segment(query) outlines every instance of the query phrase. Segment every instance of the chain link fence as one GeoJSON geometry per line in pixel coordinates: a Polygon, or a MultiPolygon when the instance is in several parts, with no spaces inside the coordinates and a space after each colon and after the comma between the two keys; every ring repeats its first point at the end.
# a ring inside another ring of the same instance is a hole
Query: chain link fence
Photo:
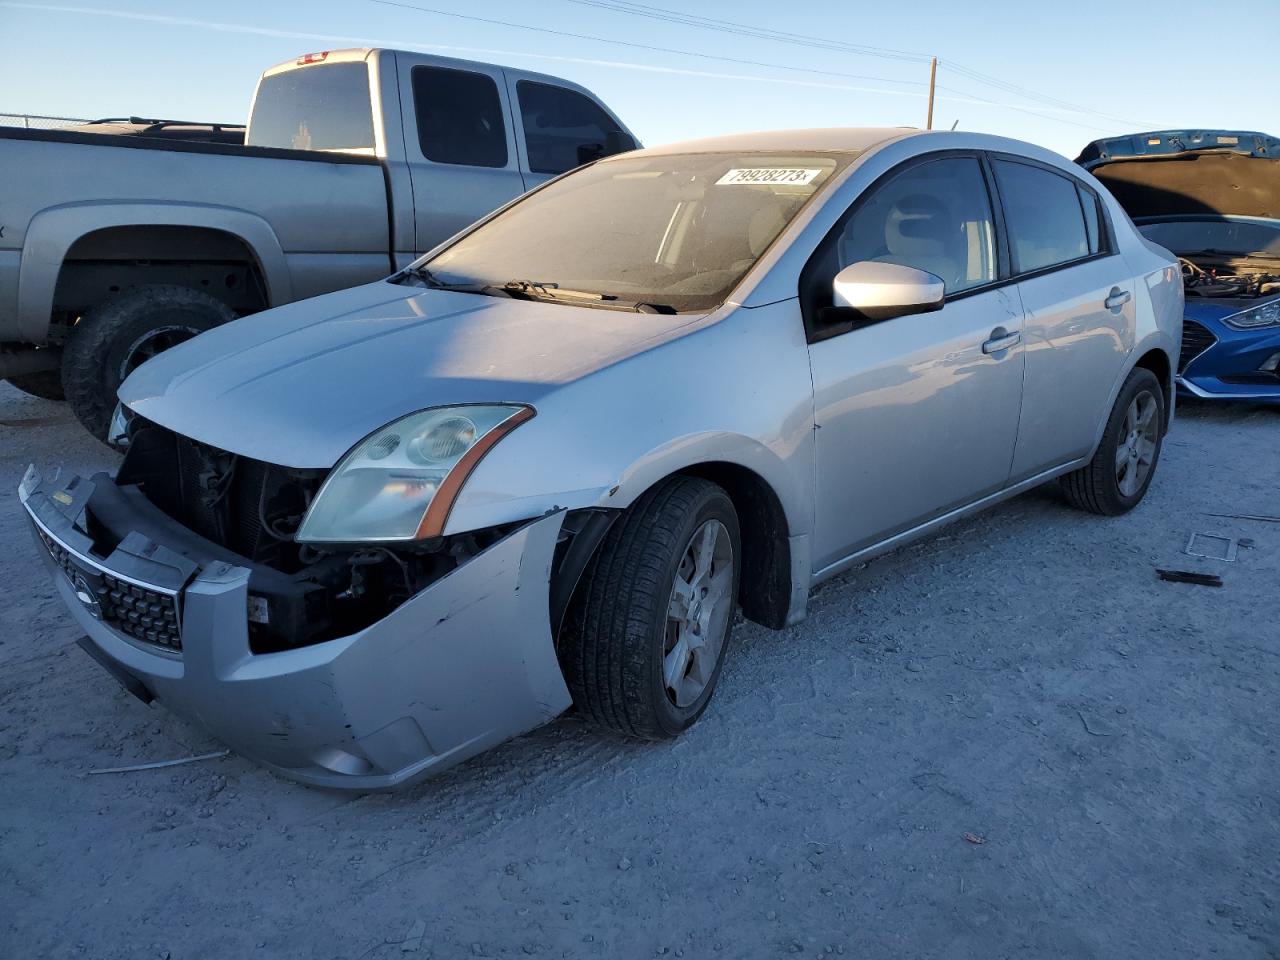
{"type": "Polygon", "coordinates": [[[16,127],[28,129],[43,130],[55,129],[71,125],[86,123],[87,119],[50,116],[0,113],[0,127],[16,127]]]}

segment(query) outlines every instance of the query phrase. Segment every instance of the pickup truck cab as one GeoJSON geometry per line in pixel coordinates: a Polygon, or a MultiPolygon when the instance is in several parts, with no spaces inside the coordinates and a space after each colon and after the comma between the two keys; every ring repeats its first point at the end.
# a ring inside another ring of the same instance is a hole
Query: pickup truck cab
{"type": "Polygon", "coordinates": [[[120,382],[142,361],[191,336],[242,315],[385,277],[525,191],[576,166],[638,146],[628,129],[590,92],[565,80],[500,66],[384,49],[354,49],[310,54],[265,70],[255,92],[244,145],[64,131],[0,130],[0,375],[34,395],[68,399],[79,419],[95,434],[104,436],[120,382]]]}

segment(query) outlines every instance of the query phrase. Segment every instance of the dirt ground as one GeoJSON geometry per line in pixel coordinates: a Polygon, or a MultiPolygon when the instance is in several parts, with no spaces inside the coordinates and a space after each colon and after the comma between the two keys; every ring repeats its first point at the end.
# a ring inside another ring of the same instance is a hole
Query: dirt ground
{"type": "Polygon", "coordinates": [[[74,645],[78,635],[51,587],[13,493],[28,461],[91,472],[115,461],[76,427],[64,406],[30,399],[0,383],[0,957],[187,958],[595,957],[760,957],[833,954],[861,958],[1280,958],[1280,710],[1280,524],[1217,518],[1210,513],[1280,514],[1280,411],[1184,405],[1147,502],[1128,516],[1107,521],[1070,511],[1052,489],[1030,494],[827,585],[813,598],[810,620],[781,634],[741,623],[714,703],[700,724],[673,745],[636,745],[600,736],[570,716],[400,795],[342,795],[291,785],[236,757],[147,772],[89,775],[93,769],[206,753],[219,745],[158,707],[141,706],[74,645]],[[1234,563],[1193,559],[1182,552],[1192,531],[1252,540],[1234,563]],[[1221,573],[1223,589],[1158,582],[1155,566],[1221,573]]]}

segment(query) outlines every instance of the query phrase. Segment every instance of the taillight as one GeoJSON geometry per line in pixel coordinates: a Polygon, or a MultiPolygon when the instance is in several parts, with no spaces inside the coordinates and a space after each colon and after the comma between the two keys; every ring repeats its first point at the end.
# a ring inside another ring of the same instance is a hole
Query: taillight
{"type": "Polygon", "coordinates": [[[295,63],[298,65],[304,65],[322,62],[329,56],[329,50],[316,53],[310,53],[298,58],[295,63]]]}

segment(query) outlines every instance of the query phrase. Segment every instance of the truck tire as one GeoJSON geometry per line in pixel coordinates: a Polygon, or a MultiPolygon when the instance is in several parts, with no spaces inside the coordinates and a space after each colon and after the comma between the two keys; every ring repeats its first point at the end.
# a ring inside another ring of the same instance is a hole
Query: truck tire
{"type": "Polygon", "coordinates": [[[732,501],[721,487],[700,478],[673,477],[647,492],[611,527],[576,591],[559,643],[560,664],[576,706],[590,722],[628,736],[651,740],[671,739],[695,722],[710,702],[728,647],[737,601],[741,563],[740,531],[732,501]]]}
{"type": "Polygon", "coordinates": [[[1096,452],[1089,464],[1062,477],[1060,485],[1068,501],[1078,509],[1106,516],[1116,516],[1129,511],[1142,500],[1154,476],[1161,450],[1165,423],[1164,395],[1159,379],[1146,368],[1137,368],[1132,371],[1119,393],[1096,452]]]}
{"type": "Polygon", "coordinates": [[[94,436],[104,440],[117,402],[117,390],[129,373],[147,359],[202,332],[236,318],[236,314],[226,304],[198,290],[182,286],[157,284],[133,288],[97,305],[84,314],[74,328],[63,349],[62,378],[66,396],[76,417],[94,436]]]}
{"type": "Polygon", "coordinates": [[[7,382],[18,389],[32,396],[42,399],[56,401],[62,401],[66,399],[61,379],[61,373],[57,370],[34,373],[7,378],[7,382]]]}

